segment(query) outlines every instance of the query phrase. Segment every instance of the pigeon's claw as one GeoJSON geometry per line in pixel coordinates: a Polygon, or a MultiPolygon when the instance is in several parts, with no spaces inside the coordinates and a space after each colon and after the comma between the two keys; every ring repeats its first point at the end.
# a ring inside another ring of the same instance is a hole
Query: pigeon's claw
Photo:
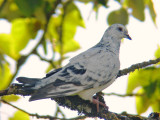
{"type": "Polygon", "coordinates": [[[108,112],[108,108],[110,108],[104,103],[100,102],[98,96],[95,100],[95,98],[92,99],[92,103],[95,104],[96,104],[97,108],[97,112],[99,112],[99,105],[103,106],[108,112]]]}

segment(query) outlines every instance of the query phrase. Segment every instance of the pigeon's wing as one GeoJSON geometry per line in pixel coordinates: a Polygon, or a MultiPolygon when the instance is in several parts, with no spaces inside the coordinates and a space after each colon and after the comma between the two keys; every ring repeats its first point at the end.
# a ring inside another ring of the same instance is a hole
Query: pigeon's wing
{"type": "Polygon", "coordinates": [[[55,69],[46,74],[46,77],[45,78],[49,77],[53,75],[63,69],[61,68],[57,68],[59,69],[55,69]]]}
{"type": "Polygon", "coordinates": [[[92,78],[88,76],[88,73],[86,65],[88,61],[88,59],[95,55],[95,51],[92,50],[92,53],[90,49],[88,54],[87,55],[88,51],[79,55],[79,56],[71,60],[69,64],[62,68],[56,71],[56,72],[54,71],[48,74],[47,75],[44,81],[42,79],[39,89],[31,96],[30,101],[35,100],[47,98],[58,97],[74,95],[83,90],[88,89],[92,87],[95,81],[90,80],[93,79],[92,78]],[[87,80],[88,78],[89,80],[87,80]],[[88,81],[90,82],[87,82],[88,81]]]}
{"type": "MultiPolygon", "coordinates": [[[[106,84],[111,84],[113,80],[113,76],[114,78],[118,72],[119,66],[119,64],[113,64],[113,62],[119,63],[117,58],[113,54],[112,56],[112,52],[107,52],[101,51],[103,49],[95,48],[94,49],[90,49],[87,51],[77,56],[70,60],[70,63],[65,66],[65,67],[55,70],[51,72],[43,79],[35,87],[36,92],[31,96],[30,101],[35,100],[47,98],[52,98],[56,97],[69,96],[82,94],[83,92],[88,93],[86,90],[92,89],[91,90],[93,94],[92,95],[102,89],[103,88],[97,88],[100,86],[106,84]]],[[[87,95],[85,94],[86,95],[82,95],[82,97],[87,95]]],[[[88,96],[92,96],[90,95],[88,94],[88,96]]]]}
{"type": "Polygon", "coordinates": [[[66,96],[73,95],[79,91],[83,90],[82,89],[82,87],[77,86],[79,85],[74,85],[76,84],[69,82],[71,83],[67,83],[66,81],[66,83],[60,80],[58,80],[56,81],[58,85],[53,84],[49,84],[37,90],[31,97],[29,101],[37,100],[41,99],[50,98],[61,97],[66,96]]]}
{"type": "Polygon", "coordinates": [[[81,84],[81,78],[83,78],[82,76],[86,74],[86,69],[84,67],[76,65],[72,65],[64,68],[55,74],[53,71],[53,75],[49,74],[49,76],[45,78],[45,81],[51,81],[53,82],[46,83],[42,81],[45,85],[44,85],[37,90],[36,91],[32,96],[31,95],[30,101],[41,99],[47,98],[58,97],[73,95],[80,91],[84,89],[85,85],[81,84]],[[78,67],[80,68],[77,68],[78,67]]]}

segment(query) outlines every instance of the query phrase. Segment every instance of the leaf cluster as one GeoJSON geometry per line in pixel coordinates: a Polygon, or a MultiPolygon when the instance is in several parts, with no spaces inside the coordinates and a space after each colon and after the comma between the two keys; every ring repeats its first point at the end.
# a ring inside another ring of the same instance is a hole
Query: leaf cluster
{"type": "Polygon", "coordinates": [[[134,89],[138,88],[137,94],[141,94],[140,96],[136,96],[136,106],[138,114],[144,113],[150,106],[152,107],[153,111],[158,112],[160,111],[160,78],[160,68],[154,67],[148,67],[148,68],[137,70],[129,75],[128,81],[128,85],[127,92],[128,94],[133,92],[134,89]]]}
{"type": "MultiPolygon", "coordinates": [[[[127,93],[128,94],[133,93],[134,90],[138,88],[137,93],[137,94],[141,94],[140,96],[136,96],[136,105],[137,113],[140,114],[146,112],[149,107],[152,107],[152,110],[155,112],[160,112],[160,70],[159,61],[158,63],[152,66],[142,69],[137,70],[130,74],[128,78],[127,93]]],[[[158,45],[158,49],[155,52],[155,57],[158,58],[160,57],[160,49],[158,45]]]]}

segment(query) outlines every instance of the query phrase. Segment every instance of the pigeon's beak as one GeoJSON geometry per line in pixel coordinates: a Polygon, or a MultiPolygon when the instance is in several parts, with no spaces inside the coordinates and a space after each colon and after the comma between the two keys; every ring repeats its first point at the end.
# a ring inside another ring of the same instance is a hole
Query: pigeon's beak
{"type": "Polygon", "coordinates": [[[126,38],[130,40],[132,40],[132,38],[127,34],[126,33],[126,38]]]}

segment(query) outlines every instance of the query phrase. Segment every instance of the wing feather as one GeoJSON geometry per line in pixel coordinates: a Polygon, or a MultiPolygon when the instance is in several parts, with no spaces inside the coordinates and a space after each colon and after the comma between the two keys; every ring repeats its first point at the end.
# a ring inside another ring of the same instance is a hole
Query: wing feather
{"type": "Polygon", "coordinates": [[[57,97],[74,95],[82,91],[83,90],[93,88],[95,83],[97,83],[97,80],[93,77],[90,76],[96,76],[94,72],[92,72],[92,68],[88,68],[88,66],[86,65],[90,64],[91,59],[92,59],[98,54],[101,49],[96,49],[96,47],[92,47],[94,48],[88,50],[88,51],[81,54],[76,57],[71,59],[69,64],[68,64],[64,67],[57,70],[55,70],[46,75],[46,77],[36,86],[38,89],[32,96],[30,99],[30,101],[47,98],[57,97]]]}

